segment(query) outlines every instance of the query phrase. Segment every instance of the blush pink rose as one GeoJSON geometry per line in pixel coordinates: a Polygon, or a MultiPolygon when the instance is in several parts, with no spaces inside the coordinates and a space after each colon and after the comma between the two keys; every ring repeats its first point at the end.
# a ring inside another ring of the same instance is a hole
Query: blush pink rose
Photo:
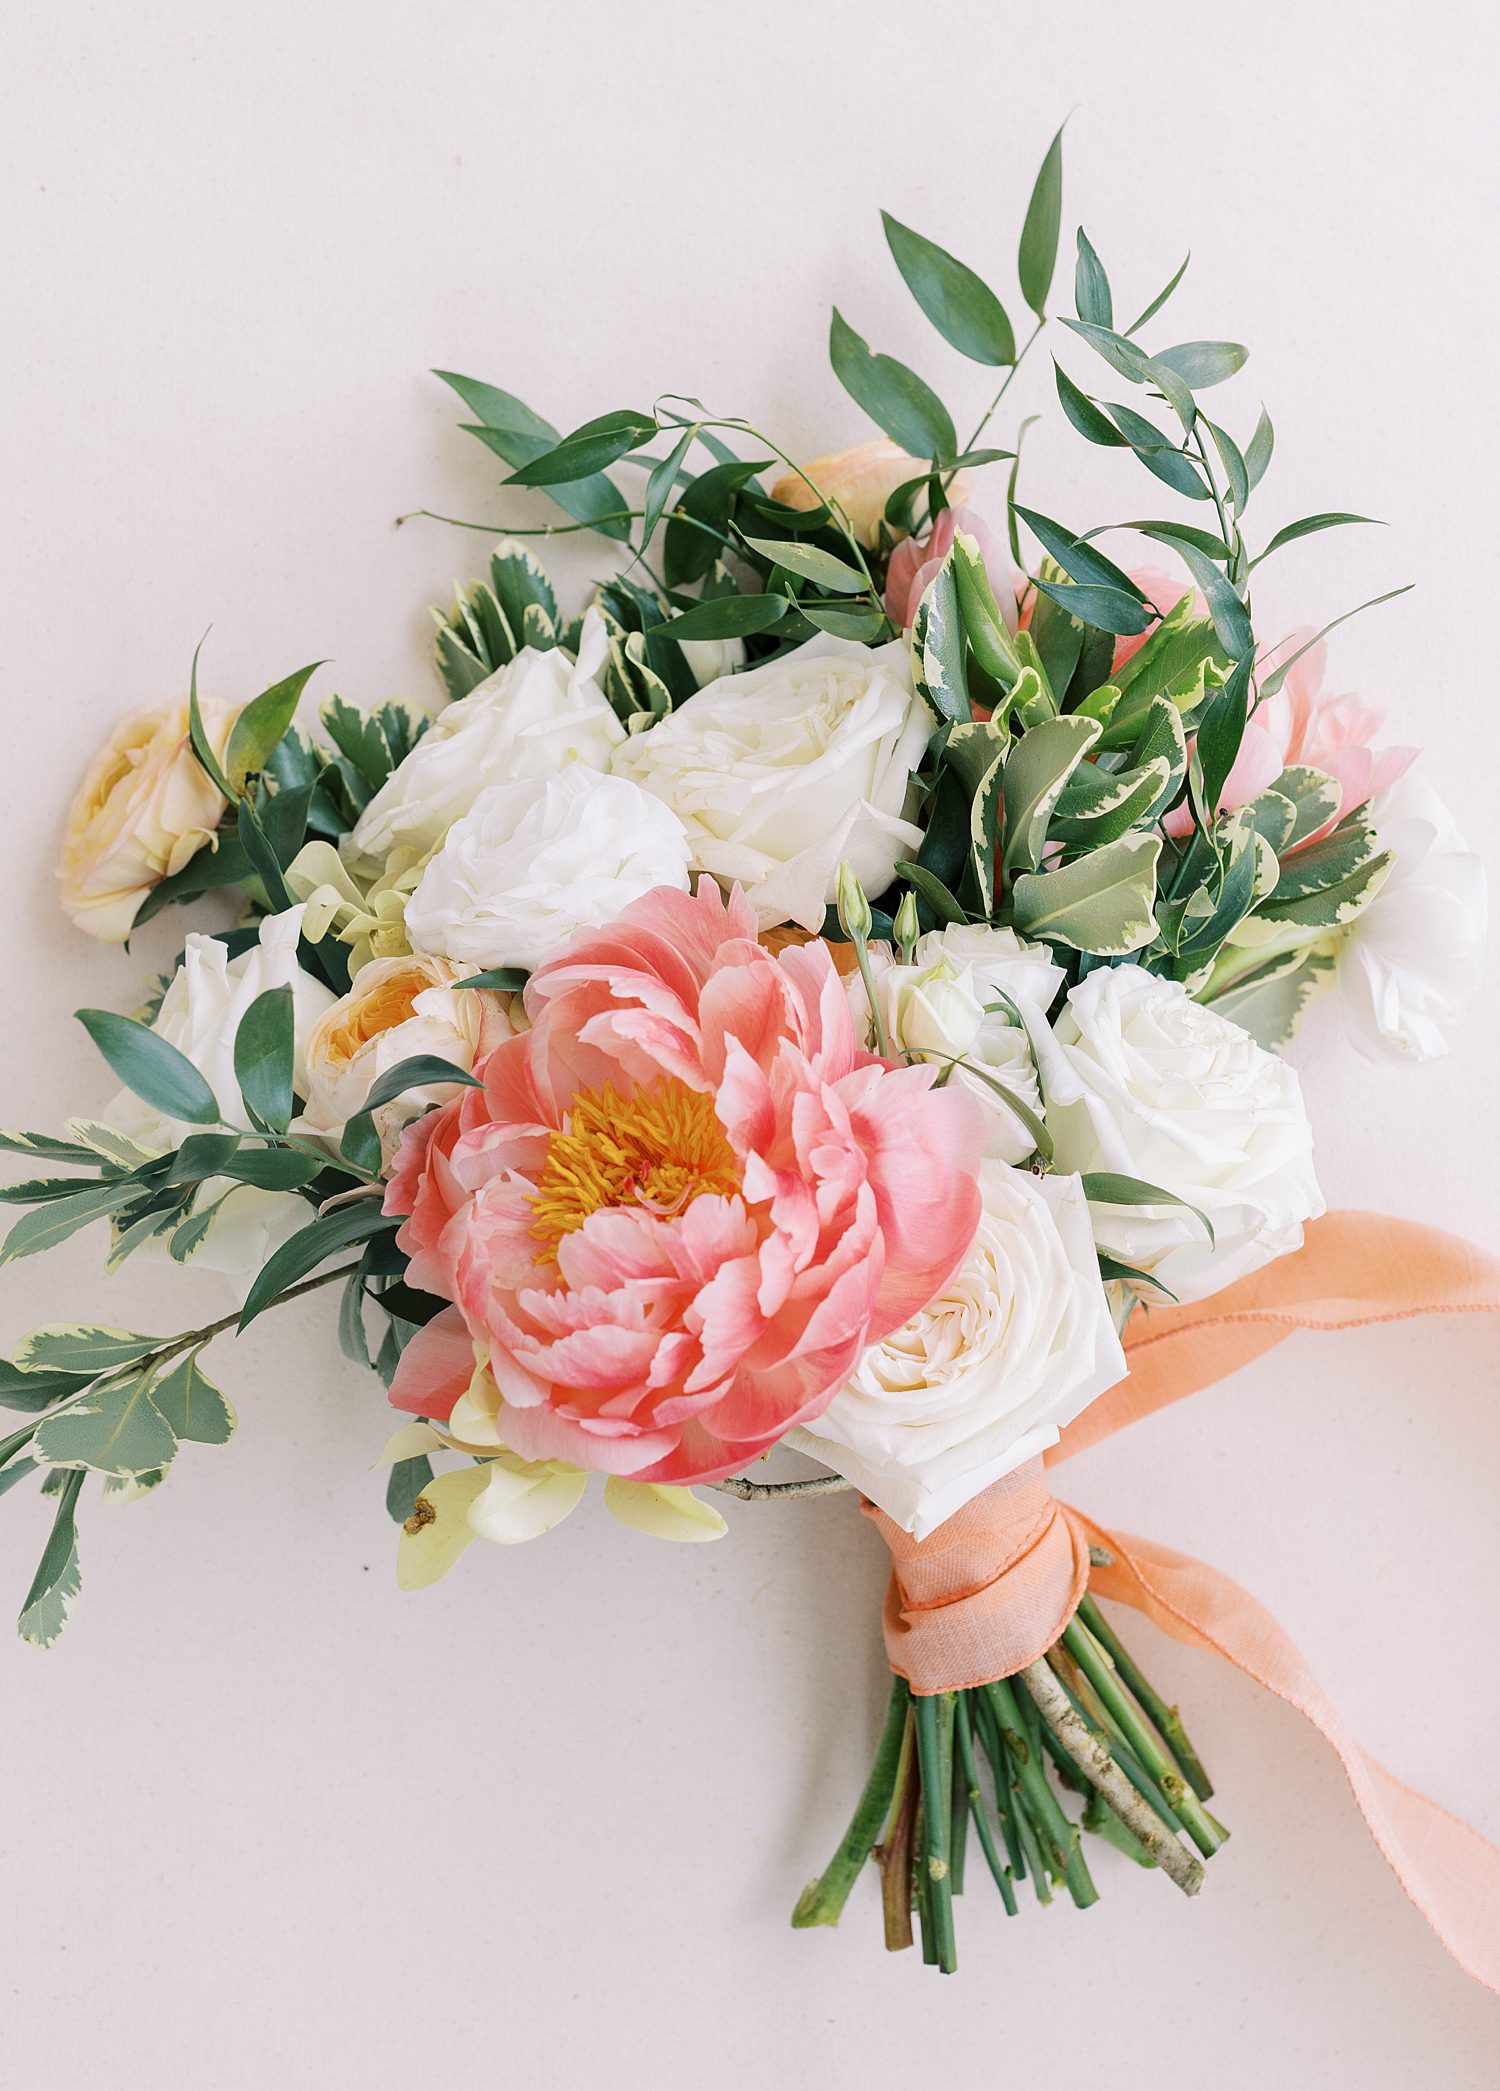
{"type": "Polygon", "coordinates": [[[695,896],[659,888],[603,929],[582,931],[530,979],[525,998],[531,1029],[505,1041],[478,1068],[484,1081],[407,1130],[385,1204],[407,1218],[398,1238],[411,1260],[410,1281],[455,1303],[408,1346],[390,1397],[398,1407],[445,1419],[483,1357],[499,1391],[494,1427],[514,1452],[663,1483],[717,1478],[738,1469],[826,1407],[867,1345],[894,1331],[935,1296],[967,1251],[979,1218],[976,1160],[984,1145],[978,1105],[956,1085],[935,1090],[931,1067],[896,1067],[859,1049],[843,984],[823,943],[772,952],[757,942],[754,914],[738,892],[727,903],[706,879],[695,896]]]}
{"type": "Polygon", "coordinates": [[[904,539],[892,550],[887,573],[885,604],[892,621],[903,631],[911,626],[922,597],[950,551],[959,529],[975,538],[991,585],[1008,624],[1015,625],[1014,603],[1005,553],[984,520],[972,508],[944,508],[929,532],[921,537],[904,539]]]}
{"type": "MultiPolygon", "coordinates": [[[[1356,696],[1325,694],[1326,647],[1319,641],[1290,668],[1279,691],[1256,706],[1247,724],[1239,753],[1221,794],[1219,812],[1236,811],[1273,785],[1286,767],[1303,764],[1333,776],[1341,792],[1337,806],[1324,824],[1297,844],[1302,848],[1326,835],[1337,822],[1402,776],[1421,751],[1409,745],[1378,749],[1373,745],[1385,722],[1385,710],[1356,696]]],[[[1259,663],[1263,682],[1281,661],[1296,653],[1313,634],[1305,630],[1293,633],[1259,663]]],[[[1178,837],[1192,832],[1191,810],[1184,802],[1164,822],[1167,832],[1178,837]]]]}

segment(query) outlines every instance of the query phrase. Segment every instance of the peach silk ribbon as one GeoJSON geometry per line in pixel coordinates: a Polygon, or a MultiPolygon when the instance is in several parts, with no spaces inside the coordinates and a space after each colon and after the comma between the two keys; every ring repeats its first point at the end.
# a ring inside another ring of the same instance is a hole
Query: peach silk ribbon
{"type": "MultiPolygon", "coordinates": [[[[1335,1749],[1368,1827],[1406,1892],[1462,1969],[1500,1993],[1500,1852],[1446,1810],[1401,1784],[1357,1745],[1287,1634],[1258,1602],[1219,1570],[1153,1542],[1110,1532],[1052,1497],[1039,1458],[983,1493],[920,1545],[871,1505],[864,1505],[893,1553],[893,1574],[885,1605],[885,1636],[890,1665],[923,1695],[958,1688],[1016,1672],[1055,1643],[1090,1582],[1096,1594],[1137,1608],[1183,1644],[1215,1651],[1302,1713],[1335,1749]],[[1090,1544],[1110,1558],[1090,1572],[1090,1544]]],[[[1308,1226],[1304,1247],[1202,1303],[1151,1310],[1126,1337],[1131,1375],[1087,1409],[1046,1457],[1048,1466],[1219,1380],[1298,1330],[1335,1330],[1435,1314],[1500,1312],[1500,1262],[1460,1238],[1409,1222],[1360,1213],[1336,1213],[1308,1226]]]]}

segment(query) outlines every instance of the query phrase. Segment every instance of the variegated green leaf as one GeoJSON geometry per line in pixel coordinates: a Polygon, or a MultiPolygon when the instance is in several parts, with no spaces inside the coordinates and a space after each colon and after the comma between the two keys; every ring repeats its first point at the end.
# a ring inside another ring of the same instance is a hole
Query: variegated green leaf
{"type": "Polygon", "coordinates": [[[214,1445],[226,1443],[233,1434],[237,1423],[234,1409],[223,1393],[200,1369],[195,1351],[171,1363],[153,1382],[150,1389],[151,1399],[177,1440],[214,1445]]]}
{"type": "Polygon", "coordinates": [[[1135,833],[1056,870],[1023,875],[1016,881],[1012,897],[1014,925],[1023,936],[1056,941],[1103,957],[1123,956],[1146,946],[1157,932],[1154,912],[1156,870],[1161,844],[1158,834],[1135,833]]]}
{"type": "Polygon", "coordinates": [[[1336,780],[1325,772],[1303,765],[1295,765],[1284,770],[1272,788],[1292,803],[1297,817],[1283,848],[1290,851],[1336,816],[1341,800],[1341,788],[1336,780]]]}
{"type": "Polygon", "coordinates": [[[1331,952],[1318,948],[1280,953],[1217,992],[1203,997],[1217,1012],[1248,1030],[1266,1050],[1280,1051],[1290,1039],[1307,1006],[1331,980],[1336,961],[1331,952]]]}
{"type": "Polygon", "coordinates": [[[175,1453],[177,1440],[169,1424],[153,1402],[149,1376],[139,1375],[125,1382],[99,1387],[41,1421],[33,1441],[33,1455],[50,1466],[87,1467],[104,1473],[133,1474],[167,1466],[175,1453]]]}
{"type": "Polygon", "coordinates": [[[913,676],[919,694],[924,698],[936,718],[958,723],[972,718],[965,658],[965,637],[951,552],[921,598],[912,629],[910,642],[913,676]]]}
{"type": "Polygon", "coordinates": [[[1008,874],[1016,870],[1031,871],[1039,864],[1053,810],[1070,776],[1099,737],[1099,723],[1087,717],[1063,716],[1044,721],[1025,732],[1012,748],[1003,766],[1003,870],[1008,874]]]}
{"type": "Polygon", "coordinates": [[[1082,764],[1061,795],[1049,828],[1052,837],[1096,849],[1112,842],[1143,821],[1150,819],[1170,793],[1171,771],[1167,756],[1158,756],[1143,767],[1111,772],[1092,764],[1082,764]]]}

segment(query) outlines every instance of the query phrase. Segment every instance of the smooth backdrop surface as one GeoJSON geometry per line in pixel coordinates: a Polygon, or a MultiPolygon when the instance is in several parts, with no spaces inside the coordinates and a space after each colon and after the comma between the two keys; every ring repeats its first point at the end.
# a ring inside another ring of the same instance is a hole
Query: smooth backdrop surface
{"type": "MultiPolygon", "coordinates": [[[[1246,338],[1253,362],[1218,403],[1243,435],[1267,400],[1280,438],[1258,529],[1330,506],[1388,517],[1393,527],[1313,540],[1265,570],[1263,628],[1318,621],[1407,578],[1418,592],[1335,635],[1334,680],[1385,700],[1475,841],[1489,842],[1494,801],[1494,16],[1476,5],[1055,6],[462,4],[8,5],[0,190],[5,974],[2,1120],[46,1125],[105,1099],[109,1081],[67,1012],[84,1001],[129,1008],[174,941],[162,923],[129,955],[88,945],[55,914],[51,872],[64,804],[92,747],[124,708],[178,692],[206,624],[205,686],[241,698],[308,658],[331,657],[317,690],[433,697],[425,607],[478,565],[487,543],[398,512],[544,521],[547,504],[506,498],[429,365],[513,387],[562,424],[672,388],[759,418],[805,455],[865,433],[825,364],[828,303],[940,382],[964,421],[987,394],[909,305],[880,240],[879,204],[959,250],[1013,299],[1012,257],[1029,180],[1068,111],[1068,237],[1079,213],[1133,309],[1194,249],[1168,335],[1246,338]]],[[[1500,2069],[1500,2007],[1449,1964],[1373,1850],[1324,1747],[1252,1685],[1132,1623],[1131,1637],[1190,1715],[1235,1835],[1196,1907],[1103,1852],[1100,1906],[1003,1915],[983,1885],[964,1898],[956,1980],[883,1956],[873,1885],[834,1934],[793,1935],[788,1909],[843,1827],[879,1721],[881,1553],[850,1503],[730,1507],[732,1536],[716,1548],[657,1548],[613,1525],[597,1502],[530,1550],[474,1550],[439,1591],[399,1598],[376,1458],[387,1427],[378,1388],[339,1356],[324,1302],[306,1301],[216,1358],[243,1420],[232,1448],[191,1451],[151,1502],[86,1510],[83,1602],[56,1652],[0,1641],[0,2083],[17,2091],[510,2085],[1011,2084],[1478,2090],[1500,2069]]],[[[1500,1835],[1496,1335],[1479,1325],[1433,1325],[1299,1344],[1068,1471],[1067,1487],[1096,1514],[1207,1555],[1286,1620],[1365,1739],[1402,1775],[1500,1835]]],[[[1414,1076],[1347,1058],[1326,1022],[1300,1048],[1328,1196],[1450,1223],[1497,1247],[1493,981],[1454,1055],[1414,1076]]],[[[215,1281],[134,1270],[105,1286],[95,1237],[0,1275],[0,1337],[79,1313],[164,1329],[223,1310],[215,1281]]],[[[1158,511],[1144,473],[1066,433],[1041,354],[1013,388],[1036,503],[1069,519],[1158,511]]],[[[17,1605],[44,1538],[42,1506],[15,1493],[0,1515],[0,1590],[17,1605]]],[[[574,538],[557,566],[579,593],[604,556],[574,538]]]]}

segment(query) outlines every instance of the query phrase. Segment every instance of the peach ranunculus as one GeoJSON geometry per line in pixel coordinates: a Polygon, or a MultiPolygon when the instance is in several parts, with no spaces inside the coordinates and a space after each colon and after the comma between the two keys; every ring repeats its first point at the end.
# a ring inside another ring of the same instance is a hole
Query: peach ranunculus
{"type": "Polygon", "coordinates": [[[992,588],[1008,625],[1016,629],[1016,614],[1008,558],[987,524],[974,510],[958,504],[943,510],[925,536],[906,539],[893,549],[888,567],[885,600],[888,615],[902,631],[911,627],[923,594],[937,574],[959,531],[975,538],[992,588]]]}
{"type": "MultiPolygon", "coordinates": [[[[858,541],[867,549],[877,549],[881,541],[880,527],[888,500],[900,486],[930,470],[928,462],[914,457],[888,438],[879,438],[840,452],[819,457],[782,474],[770,488],[771,499],[804,512],[819,506],[818,495],[839,503],[858,541]]],[[[959,471],[952,483],[952,496],[957,505],[966,500],[970,484],[966,474],[959,471]]]]}
{"type": "MultiPolygon", "coordinates": [[[[78,927],[104,942],[125,942],[142,902],[159,882],[181,870],[198,850],[211,842],[227,803],[197,762],[189,741],[189,702],[184,700],[132,713],[119,723],[90,766],[70,806],[58,869],[63,909],[78,927]]],[[[237,714],[236,708],[202,699],[200,708],[210,744],[221,761],[237,714]]]]}
{"type": "Polygon", "coordinates": [[[934,1068],[893,1066],[860,1049],[844,990],[821,941],[773,954],[756,941],[755,915],[737,891],[727,903],[706,878],[694,897],[664,888],[642,898],[605,929],[581,931],[527,983],[528,1030],[504,1042],[478,1069],[484,1083],[407,1129],[384,1208],[407,1218],[397,1240],[411,1258],[410,1281],[456,1303],[411,1341],[391,1393],[395,1405],[443,1422],[460,1399],[465,1441],[485,1431],[526,1460],[558,1459],[648,1482],[680,1483],[733,1473],[825,1407],[869,1343],[881,1340],[931,1300],[966,1253],[978,1221],[977,1161],[984,1143],[978,1105],[958,1087],[936,1088],[934,1068]]]}
{"type": "MultiPolygon", "coordinates": [[[[308,1100],[303,1121],[311,1131],[336,1135],[359,1110],[375,1081],[403,1061],[430,1054],[467,1071],[514,1030],[502,995],[455,985],[472,970],[440,957],[420,954],[372,959],[356,972],[349,990],[322,1015],[306,1041],[308,1100]]],[[[411,1089],[375,1111],[374,1120],[386,1159],[390,1157],[406,1124],[423,1110],[452,1098],[458,1086],[449,1081],[411,1089]]]]}
{"type": "MultiPolygon", "coordinates": [[[[1379,749],[1373,745],[1385,721],[1384,709],[1351,694],[1334,695],[1323,691],[1327,647],[1321,642],[1310,647],[1289,669],[1279,690],[1256,706],[1247,722],[1238,757],[1226,780],[1217,811],[1231,812],[1251,802],[1290,766],[1308,766],[1332,776],[1339,788],[1339,802],[1325,823],[1296,846],[1303,847],[1327,834],[1336,822],[1391,785],[1406,772],[1420,751],[1410,745],[1379,749]]],[[[1283,660],[1296,653],[1313,635],[1305,629],[1292,634],[1260,662],[1258,674],[1262,684],[1283,660]]],[[[1164,824],[1169,834],[1180,836],[1192,832],[1192,812],[1186,804],[1175,809],[1164,824]]]]}

